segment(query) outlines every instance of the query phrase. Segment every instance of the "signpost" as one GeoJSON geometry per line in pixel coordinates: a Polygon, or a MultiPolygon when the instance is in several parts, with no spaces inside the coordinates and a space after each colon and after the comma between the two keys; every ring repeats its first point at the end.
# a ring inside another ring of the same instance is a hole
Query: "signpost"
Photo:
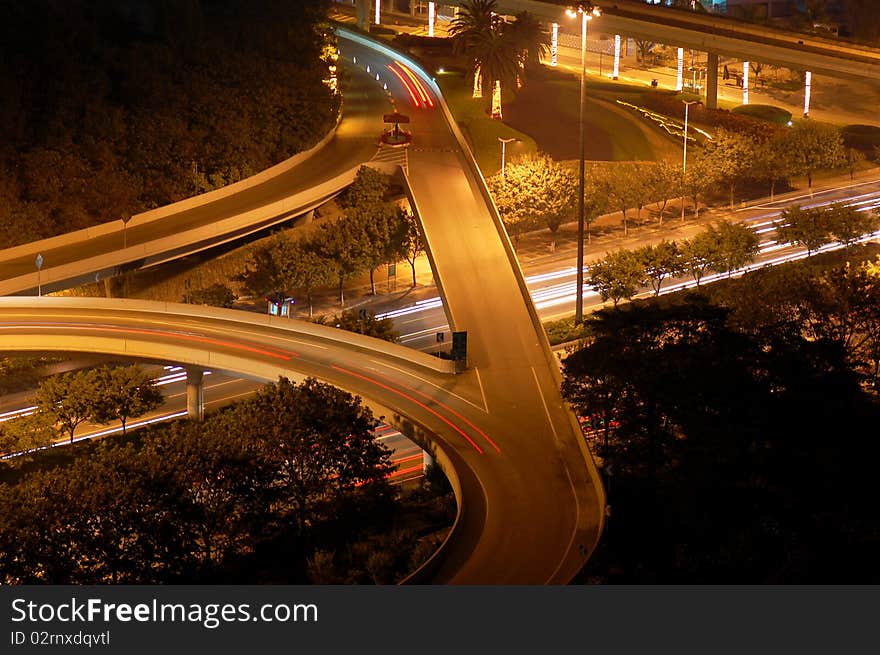
{"type": "Polygon", "coordinates": [[[467,356],[467,331],[456,331],[452,333],[452,359],[457,362],[466,362],[467,356]]]}
{"type": "Polygon", "coordinates": [[[407,125],[410,121],[409,117],[398,112],[383,115],[383,122],[387,124],[394,124],[393,129],[383,132],[381,139],[381,143],[391,146],[404,146],[409,144],[412,139],[412,134],[406,130],[401,130],[399,126],[402,123],[407,125]]]}
{"type": "Polygon", "coordinates": [[[42,296],[41,295],[41,270],[44,260],[42,254],[37,254],[35,261],[35,265],[37,270],[38,284],[38,297],[42,296]]]}

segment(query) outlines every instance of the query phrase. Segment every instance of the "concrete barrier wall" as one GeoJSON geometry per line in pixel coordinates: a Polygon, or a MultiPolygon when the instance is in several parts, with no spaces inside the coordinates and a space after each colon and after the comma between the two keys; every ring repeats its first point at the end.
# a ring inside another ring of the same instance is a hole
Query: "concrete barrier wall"
{"type": "MultiPolygon", "coordinates": [[[[454,363],[401,345],[332,327],[300,320],[234,310],[197,305],[128,299],[85,298],[70,297],[0,297],[0,311],[9,310],[29,311],[39,318],[41,310],[86,312],[95,311],[103,324],[107,322],[106,314],[110,312],[118,316],[129,314],[154,314],[157,322],[170,328],[177,324],[192,327],[192,320],[205,321],[210,328],[221,329],[231,326],[239,326],[253,332],[251,339],[259,340],[259,332],[256,328],[282,331],[293,335],[306,336],[340,346],[352,347],[384,357],[391,357],[407,365],[419,367],[433,373],[450,374],[454,373],[454,363]]],[[[186,360],[185,363],[202,364],[207,363],[186,360]]],[[[42,341],[42,348],[46,349],[45,337],[42,341]]]]}
{"type": "MultiPolygon", "coordinates": [[[[62,288],[64,282],[81,279],[90,272],[107,270],[133,261],[148,260],[151,266],[166,260],[163,256],[171,252],[176,257],[183,251],[191,253],[226,242],[284,219],[312,209],[338,193],[355,179],[357,168],[351,169],[311,189],[259,208],[255,209],[183,232],[115,251],[54,267],[47,261],[47,266],[38,274],[43,286],[48,290],[62,288]]],[[[32,273],[0,281],[0,296],[36,289],[38,276],[36,270],[32,273]]]]}

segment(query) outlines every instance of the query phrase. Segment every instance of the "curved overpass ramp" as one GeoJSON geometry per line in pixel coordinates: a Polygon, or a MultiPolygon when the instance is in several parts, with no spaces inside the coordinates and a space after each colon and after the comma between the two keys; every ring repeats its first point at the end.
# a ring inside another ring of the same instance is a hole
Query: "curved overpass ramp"
{"type": "Polygon", "coordinates": [[[345,97],[342,116],[337,128],[312,149],[245,180],[217,190],[133,216],[126,225],[119,219],[89,228],[0,251],[0,295],[37,294],[38,280],[47,293],[118,274],[120,270],[150,266],[193,253],[236,239],[308,212],[335,195],[352,182],[359,165],[371,159],[377,151],[377,138],[382,129],[382,114],[388,107],[387,97],[364,72],[348,67],[349,76],[343,86],[345,97]],[[45,259],[39,277],[35,267],[37,253],[45,259]]]}
{"type": "MultiPolygon", "coordinates": [[[[409,349],[312,324],[226,310],[137,301],[61,298],[0,298],[0,348],[7,350],[66,350],[96,352],[206,367],[267,381],[282,375],[311,375],[358,394],[410,434],[436,444],[440,462],[450,469],[461,500],[459,520],[440,557],[432,560],[431,582],[478,584],[565,584],[579,571],[598,541],[604,515],[604,493],[576,420],[559,395],[559,371],[528,294],[523,277],[480,173],[434,83],[409,62],[433,102],[412,111],[412,128],[418,142],[410,152],[408,186],[423,227],[452,327],[469,332],[469,370],[456,376],[447,371],[445,363],[409,349]]],[[[343,32],[345,54],[383,70],[400,55],[357,35],[343,32]]],[[[394,91],[405,99],[402,76],[394,91]]]]}
{"type": "Polygon", "coordinates": [[[573,492],[564,474],[565,447],[524,431],[530,428],[542,431],[541,421],[523,415],[537,409],[532,401],[518,414],[487,411],[474,374],[451,375],[449,363],[400,346],[311,323],[228,310],[144,301],[70,298],[26,298],[0,297],[0,351],[38,351],[89,352],[152,361],[172,361],[271,382],[281,375],[296,379],[310,375],[364,397],[377,413],[424,442],[450,471],[460,497],[460,516],[431,579],[435,582],[529,584],[566,582],[584,562],[579,550],[570,558],[568,551],[573,538],[595,539],[598,533],[578,533],[568,501],[573,492]]]}

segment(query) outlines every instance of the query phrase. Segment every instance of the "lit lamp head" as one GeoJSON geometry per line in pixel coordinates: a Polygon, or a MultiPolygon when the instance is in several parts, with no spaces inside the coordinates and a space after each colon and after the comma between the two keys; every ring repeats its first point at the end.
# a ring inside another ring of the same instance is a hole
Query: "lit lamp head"
{"type": "Polygon", "coordinates": [[[589,2],[579,2],[574,6],[569,7],[566,11],[567,15],[572,18],[576,17],[580,14],[584,16],[587,20],[591,20],[594,17],[599,17],[601,14],[601,8],[589,2]]]}

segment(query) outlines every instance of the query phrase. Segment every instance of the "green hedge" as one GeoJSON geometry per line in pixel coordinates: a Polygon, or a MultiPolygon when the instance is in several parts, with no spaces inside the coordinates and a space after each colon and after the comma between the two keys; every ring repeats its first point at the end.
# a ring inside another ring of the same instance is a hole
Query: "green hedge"
{"type": "Polygon", "coordinates": [[[872,155],[874,150],[880,146],[880,127],[871,125],[855,124],[844,126],[841,130],[845,145],[849,147],[858,149],[872,155]]]}
{"type": "Polygon", "coordinates": [[[787,126],[792,117],[791,112],[777,106],[758,104],[752,104],[748,105],[741,105],[730,110],[734,113],[787,126]]]}

